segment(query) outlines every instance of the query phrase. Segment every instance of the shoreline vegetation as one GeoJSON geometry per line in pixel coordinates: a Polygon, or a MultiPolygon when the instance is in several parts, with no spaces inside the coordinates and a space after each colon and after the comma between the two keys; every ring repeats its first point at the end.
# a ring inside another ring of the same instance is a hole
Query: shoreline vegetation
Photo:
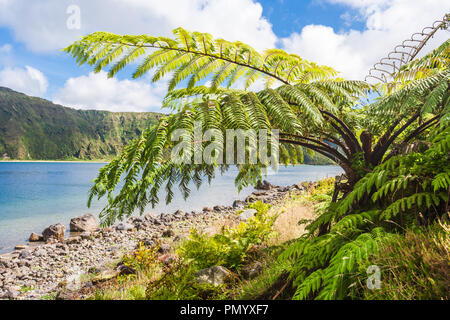
{"type": "MultiPolygon", "coordinates": [[[[184,212],[180,210],[170,214],[134,216],[112,227],[98,228],[90,232],[71,233],[69,238],[63,238],[58,241],[52,238],[44,244],[23,247],[8,254],[0,255],[0,299],[37,300],[221,300],[289,300],[295,298],[296,286],[289,274],[295,267],[296,258],[287,256],[286,252],[300,238],[309,239],[309,226],[323,215],[324,210],[329,206],[336,178],[327,178],[316,182],[304,182],[284,187],[278,187],[266,182],[258,184],[257,189],[244,200],[236,200],[232,206],[205,207],[201,212],[184,212]]],[[[448,223],[444,219],[426,229],[407,229],[404,234],[393,234],[389,241],[379,241],[374,245],[380,249],[361,263],[355,275],[360,279],[352,284],[352,290],[365,299],[448,299],[448,223]],[[375,265],[382,270],[382,286],[376,290],[367,286],[366,264],[375,265]]],[[[78,217],[76,221],[83,221],[83,217],[78,217]]]]}
{"type": "MultiPolygon", "coordinates": [[[[194,229],[211,235],[218,234],[225,227],[238,225],[251,218],[258,210],[249,208],[257,204],[266,204],[274,207],[272,213],[283,208],[295,195],[315,184],[308,182],[285,187],[278,187],[266,184],[263,190],[256,190],[243,201],[237,200],[230,206],[216,206],[212,208],[204,208],[202,212],[185,213],[180,210],[172,214],[148,215],[139,217],[135,216],[113,227],[101,228],[91,232],[70,233],[70,237],[56,241],[52,239],[46,243],[42,242],[19,246],[12,252],[0,255],[0,299],[70,299],[91,298],[90,294],[98,288],[115,283],[125,274],[130,271],[128,265],[125,271],[119,268],[124,257],[131,256],[137,251],[153,250],[157,247],[154,260],[164,265],[175,260],[174,248],[187,239],[194,229]],[[246,212],[251,214],[245,218],[241,216],[246,212]]],[[[299,212],[291,212],[291,216],[272,222],[279,228],[293,229],[292,237],[302,234],[296,229],[303,227],[293,227],[298,219],[312,218],[312,211],[310,205],[299,205],[299,212]]],[[[288,233],[278,234],[285,240],[290,237],[288,233]]]]}

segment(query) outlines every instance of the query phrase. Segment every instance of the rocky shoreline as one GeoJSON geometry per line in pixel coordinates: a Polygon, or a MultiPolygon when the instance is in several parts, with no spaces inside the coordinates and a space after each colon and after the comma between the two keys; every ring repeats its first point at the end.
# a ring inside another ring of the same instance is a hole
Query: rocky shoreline
{"type": "MultiPolygon", "coordinates": [[[[304,183],[286,187],[277,187],[265,182],[258,185],[255,191],[244,200],[237,200],[230,206],[216,206],[212,208],[204,208],[202,212],[193,212],[185,213],[179,210],[172,214],[149,214],[139,217],[133,216],[113,227],[96,229],[90,232],[83,232],[65,239],[59,235],[47,230],[53,228],[57,232],[61,225],[54,225],[44,230],[43,235],[47,243],[31,246],[21,246],[11,253],[0,255],[0,299],[37,299],[54,298],[57,292],[63,288],[69,290],[79,290],[83,286],[92,285],[92,281],[82,281],[83,277],[94,270],[101,271],[114,270],[115,266],[124,254],[137,248],[140,242],[149,245],[161,243],[161,249],[167,253],[173,244],[186,236],[193,227],[203,230],[213,223],[223,219],[231,219],[240,220],[237,211],[242,210],[247,202],[261,201],[274,204],[284,198],[286,194],[293,190],[303,190],[310,183],[304,183]]],[[[72,220],[79,221],[91,220],[91,228],[93,223],[90,217],[82,216],[72,220]]],[[[34,234],[35,239],[43,240],[40,235],[34,234]]]]}

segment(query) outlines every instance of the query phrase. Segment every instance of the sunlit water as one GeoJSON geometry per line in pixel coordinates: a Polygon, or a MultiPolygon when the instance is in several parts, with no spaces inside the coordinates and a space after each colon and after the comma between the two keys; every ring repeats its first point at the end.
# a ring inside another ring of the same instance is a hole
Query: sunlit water
{"type": "MultiPolygon", "coordinates": [[[[88,212],[97,215],[106,202],[94,201],[90,209],[86,207],[87,196],[92,180],[96,177],[98,170],[105,164],[93,163],[12,163],[2,162],[0,166],[0,253],[10,251],[16,244],[24,244],[31,232],[41,233],[44,228],[51,224],[59,222],[68,227],[71,218],[88,212]]],[[[154,208],[148,207],[146,212],[161,213],[171,213],[179,209],[187,212],[201,210],[204,206],[225,205],[231,205],[235,199],[243,199],[254,190],[250,187],[245,188],[239,194],[234,184],[237,169],[231,169],[223,175],[218,175],[211,185],[205,184],[198,190],[192,186],[191,196],[185,201],[178,190],[175,190],[175,197],[170,205],[165,205],[165,197],[162,192],[160,198],[163,202],[154,208]]],[[[270,172],[266,179],[273,184],[283,186],[309,180],[313,181],[326,177],[331,177],[341,173],[341,169],[336,166],[314,166],[302,165],[300,166],[280,167],[278,173],[270,172]]]]}

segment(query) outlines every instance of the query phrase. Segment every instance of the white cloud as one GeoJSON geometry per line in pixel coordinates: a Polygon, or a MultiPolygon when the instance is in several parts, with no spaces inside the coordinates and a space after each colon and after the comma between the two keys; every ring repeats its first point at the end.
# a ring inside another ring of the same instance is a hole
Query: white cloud
{"type": "Polygon", "coordinates": [[[167,87],[159,83],[155,86],[143,81],[119,80],[116,78],[108,78],[106,72],[96,73],[91,72],[88,76],[84,76],[68,79],[63,87],[54,96],[54,103],[76,108],[81,109],[90,109],[114,111],[114,112],[123,111],[141,112],[152,111],[159,111],[167,87]]]}
{"type": "Polygon", "coordinates": [[[107,0],[79,0],[75,2],[66,0],[42,0],[38,1],[20,0],[8,1],[2,0],[0,4],[0,25],[4,25],[12,29],[16,39],[25,43],[31,50],[39,52],[60,49],[77,39],[81,35],[87,34],[95,31],[106,31],[118,33],[164,35],[170,35],[171,30],[180,26],[192,30],[209,32],[218,37],[223,37],[229,40],[240,40],[250,44],[259,49],[274,47],[277,39],[272,30],[271,25],[262,15],[262,6],[252,0],[107,0]],[[79,5],[81,16],[81,26],[80,30],[67,28],[67,21],[70,15],[66,13],[68,6],[74,4],[79,5]]]}
{"type": "Polygon", "coordinates": [[[25,66],[25,69],[16,67],[15,68],[7,67],[1,70],[0,71],[0,86],[4,86],[33,96],[41,96],[47,91],[48,83],[47,79],[42,72],[30,66],[25,66]]]}
{"type": "MultiPolygon", "coordinates": [[[[366,29],[362,31],[352,30],[340,33],[327,26],[319,25],[309,25],[304,27],[300,33],[295,33],[288,37],[281,40],[283,48],[289,52],[296,53],[307,59],[333,67],[342,73],[344,77],[352,79],[363,79],[373,64],[386,55],[396,46],[416,32],[421,31],[424,27],[429,26],[436,20],[442,19],[443,15],[450,10],[450,2],[439,0],[390,0],[325,0],[331,3],[337,3],[347,5],[359,12],[360,18],[366,20],[366,29]]],[[[448,32],[441,30],[422,52],[423,55],[429,48],[433,48],[448,38],[448,32]]],[[[350,16],[346,15],[343,18],[348,20],[350,16]]]]}

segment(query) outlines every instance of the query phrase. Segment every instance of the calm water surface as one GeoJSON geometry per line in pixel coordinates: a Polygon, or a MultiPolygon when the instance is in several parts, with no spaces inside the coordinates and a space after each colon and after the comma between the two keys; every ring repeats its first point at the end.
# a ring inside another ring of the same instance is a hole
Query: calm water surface
{"type": "MultiPolygon", "coordinates": [[[[51,224],[60,222],[68,227],[70,219],[75,216],[89,212],[97,215],[106,202],[102,201],[94,201],[90,209],[86,205],[88,192],[92,181],[96,176],[98,171],[105,164],[95,163],[0,163],[0,253],[10,251],[16,244],[24,244],[31,232],[41,233],[44,228],[51,224]]],[[[165,205],[164,201],[153,209],[149,206],[146,212],[163,213],[170,213],[180,209],[184,211],[201,210],[204,206],[225,205],[231,205],[234,200],[244,198],[254,190],[250,187],[243,189],[239,194],[234,185],[236,169],[231,169],[222,176],[218,175],[211,185],[205,184],[198,190],[192,186],[191,196],[185,201],[176,189],[174,199],[170,205],[165,205]]],[[[326,177],[331,177],[343,172],[336,166],[314,166],[302,165],[291,167],[280,167],[277,173],[271,172],[266,179],[274,184],[283,186],[309,180],[316,180],[326,177]]],[[[165,199],[164,193],[160,195],[160,199],[165,199]]]]}

